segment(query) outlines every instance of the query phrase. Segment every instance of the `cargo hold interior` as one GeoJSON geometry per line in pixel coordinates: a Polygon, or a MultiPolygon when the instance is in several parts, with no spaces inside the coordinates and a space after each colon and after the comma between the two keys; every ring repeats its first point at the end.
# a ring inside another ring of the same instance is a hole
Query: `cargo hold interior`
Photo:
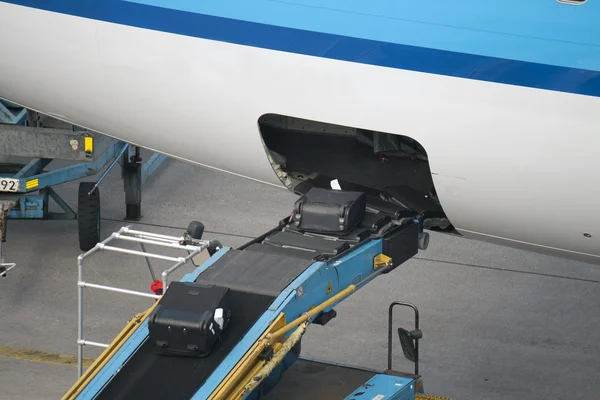
{"type": "Polygon", "coordinates": [[[456,233],[439,203],[432,178],[426,151],[418,142],[406,136],[361,129],[273,114],[265,114],[259,120],[259,127],[267,155],[274,170],[284,185],[297,194],[305,194],[311,187],[330,188],[360,191],[414,211],[421,215],[425,229],[456,233]]]}

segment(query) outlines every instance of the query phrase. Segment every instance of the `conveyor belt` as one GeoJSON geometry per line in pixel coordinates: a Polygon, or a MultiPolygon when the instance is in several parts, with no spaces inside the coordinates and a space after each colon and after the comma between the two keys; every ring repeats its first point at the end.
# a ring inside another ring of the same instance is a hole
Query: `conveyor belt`
{"type": "Polygon", "coordinates": [[[305,260],[310,260],[314,259],[315,255],[314,251],[309,251],[297,249],[284,248],[276,245],[259,243],[255,243],[250,245],[243,250],[248,251],[253,251],[261,253],[283,255],[288,257],[304,259],[305,260]]]}
{"type": "Polygon", "coordinates": [[[232,290],[230,300],[233,324],[222,334],[222,341],[214,346],[208,357],[200,358],[174,357],[157,355],[153,353],[152,344],[147,339],[96,399],[105,400],[142,399],[146,400],[157,399],[182,400],[191,398],[216,368],[256,321],[265,311],[274,299],[269,296],[232,290]]]}
{"type": "Polygon", "coordinates": [[[338,248],[346,248],[343,243],[335,243],[325,239],[305,236],[297,233],[278,232],[273,237],[284,233],[285,237],[274,240],[279,244],[260,243],[251,250],[240,250],[230,249],[195,279],[197,283],[216,285],[231,288],[231,298],[232,322],[222,337],[222,342],[214,347],[206,358],[192,358],[161,356],[153,353],[152,344],[147,340],[118,373],[102,392],[98,399],[116,400],[133,398],[154,399],[189,399],[204,383],[210,375],[268,307],[277,295],[313,263],[312,258],[324,253],[335,254],[338,248]],[[303,245],[309,244],[315,248],[305,251],[281,247],[286,244],[287,234],[304,240],[303,245]],[[164,382],[178,382],[177,386],[164,385],[164,382]],[[298,257],[307,254],[311,256],[298,257]]]}
{"type": "Polygon", "coordinates": [[[313,263],[309,260],[277,254],[272,254],[255,251],[244,251],[231,249],[220,258],[196,279],[197,283],[218,285],[244,291],[269,295],[275,297],[301,273],[313,263]]]}
{"type": "MultiPolygon", "coordinates": [[[[153,353],[153,342],[145,341],[100,393],[97,399],[115,400],[136,398],[145,399],[188,399],[193,396],[266,310],[273,301],[288,285],[317,260],[330,259],[344,253],[370,236],[396,216],[391,205],[384,211],[378,207],[372,207],[373,201],[370,205],[373,210],[366,215],[363,223],[348,235],[341,237],[329,236],[300,232],[292,226],[283,224],[278,228],[238,249],[229,249],[209,267],[198,276],[195,282],[231,288],[230,307],[232,314],[232,322],[207,357],[201,358],[178,357],[157,355],[153,353]]],[[[358,374],[357,379],[363,381],[364,376],[358,374]]],[[[356,381],[348,385],[355,387],[356,381]]]]}
{"type": "Polygon", "coordinates": [[[348,244],[337,241],[324,239],[314,236],[305,235],[299,232],[289,231],[285,230],[269,237],[265,239],[265,243],[286,247],[302,249],[315,252],[315,255],[320,254],[334,256],[349,248],[348,244]]]}

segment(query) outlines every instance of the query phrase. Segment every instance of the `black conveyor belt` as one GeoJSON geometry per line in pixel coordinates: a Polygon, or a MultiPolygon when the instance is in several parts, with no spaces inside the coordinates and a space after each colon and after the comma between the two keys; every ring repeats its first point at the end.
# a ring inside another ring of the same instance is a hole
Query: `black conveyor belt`
{"type": "Polygon", "coordinates": [[[177,357],[154,355],[151,341],[145,341],[138,350],[100,394],[96,399],[105,400],[143,399],[148,400],[157,399],[182,400],[191,398],[204,383],[210,375],[242,338],[249,329],[271,304],[274,298],[270,296],[231,290],[230,303],[232,314],[232,322],[228,328],[221,337],[222,341],[217,343],[207,357],[198,358],[177,357]]]}
{"type": "Polygon", "coordinates": [[[242,251],[232,249],[228,251],[196,279],[196,283],[212,284],[238,290],[270,295],[275,297],[299,275],[313,263],[309,260],[255,251],[242,251]]]}
{"type": "Polygon", "coordinates": [[[342,242],[306,235],[299,232],[289,231],[285,230],[266,238],[264,242],[269,244],[281,246],[289,246],[293,248],[304,249],[309,249],[314,251],[319,254],[333,255],[337,255],[349,247],[348,245],[342,242]]]}
{"type": "MultiPolygon", "coordinates": [[[[232,312],[231,322],[209,355],[203,358],[194,358],[154,355],[152,342],[146,340],[100,393],[96,399],[102,400],[141,399],[147,400],[156,399],[184,400],[192,397],[282,291],[317,259],[330,259],[365,241],[382,226],[396,217],[394,205],[388,205],[386,210],[371,200],[367,203],[374,211],[369,212],[362,224],[345,236],[337,237],[300,232],[292,226],[282,226],[238,249],[230,249],[197,277],[196,282],[230,288],[230,308],[232,312]]],[[[329,394],[346,393],[364,381],[365,374],[353,370],[344,372],[344,383],[329,382],[330,389],[329,394]]],[[[312,363],[297,363],[292,369],[301,369],[308,374],[320,375],[324,366],[312,363]]],[[[342,369],[335,367],[326,367],[327,371],[337,380],[342,369]]],[[[286,394],[276,389],[269,398],[284,398],[286,394]]],[[[393,249],[400,255],[391,257],[400,261],[407,251],[393,249]]],[[[288,373],[284,380],[294,386],[293,374],[288,373]]],[[[306,390],[301,390],[301,398],[311,397],[306,390]]]]}
{"type": "Polygon", "coordinates": [[[299,249],[283,248],[283,247],[270,244],[256,243],[250,245],[243,250],[248,251],[253,251],[261,253],[274,254],[283,255],[289,257],[293,257],[302,259],[307,260],[311,260],[315,257],[316,253],[312,251],[301,250],[299,249]]]}

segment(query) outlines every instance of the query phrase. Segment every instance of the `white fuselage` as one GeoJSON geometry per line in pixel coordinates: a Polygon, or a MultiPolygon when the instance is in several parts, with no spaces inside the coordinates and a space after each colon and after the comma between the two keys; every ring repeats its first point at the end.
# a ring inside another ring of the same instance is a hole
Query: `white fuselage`
{"type": "Polygon", "coordinates": [[[597,175],[600,170],[600,98],[332,60],[195,38],[92,20],[0,3],[0,97],[55,117],[183,160],[281,186],[266,156],[257,121],[264,114],[273,113],[408,136],[418,141],[427,151],[435,187],[445,213],[458,231],[466,235],[499,240],[505,244],[550,251],[566,256],[600,263],[600,180],[597,175]]]}

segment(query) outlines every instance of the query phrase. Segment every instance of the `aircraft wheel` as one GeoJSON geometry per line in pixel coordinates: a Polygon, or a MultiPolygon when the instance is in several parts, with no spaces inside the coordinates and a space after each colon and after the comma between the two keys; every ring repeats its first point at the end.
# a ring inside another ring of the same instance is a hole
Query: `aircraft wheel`
{"type": "Polygon", "coordinates": [[[96,188],[90,196],[88,194],[95,184],[94,182],[82,182],[79,184],[78,199],[78,209],[77,213],[79,241],[81,251],[87,251],[93,248],[100,240],[100,197],[99,188],[96,188]]]}

